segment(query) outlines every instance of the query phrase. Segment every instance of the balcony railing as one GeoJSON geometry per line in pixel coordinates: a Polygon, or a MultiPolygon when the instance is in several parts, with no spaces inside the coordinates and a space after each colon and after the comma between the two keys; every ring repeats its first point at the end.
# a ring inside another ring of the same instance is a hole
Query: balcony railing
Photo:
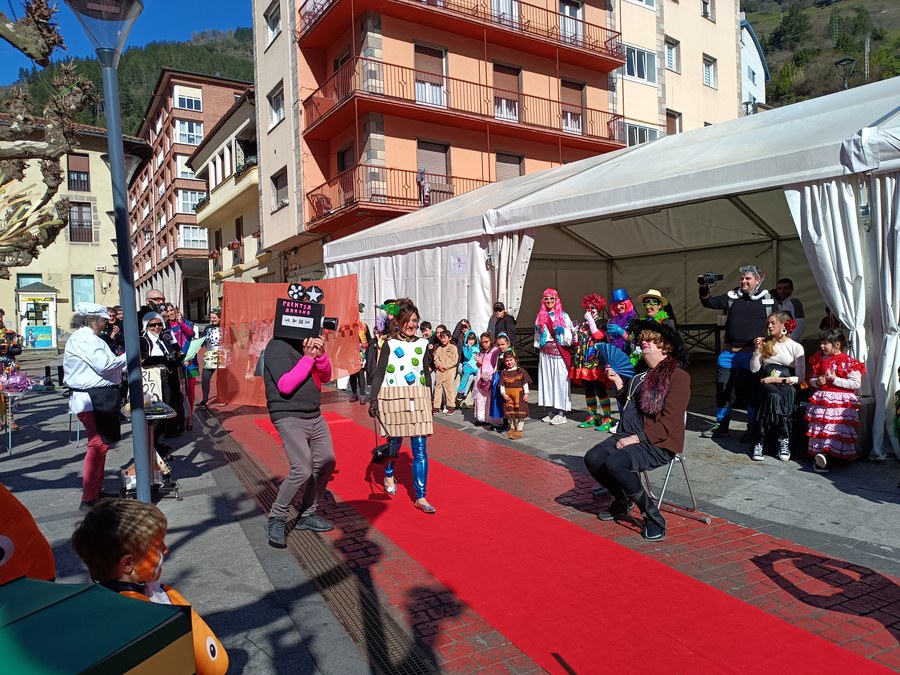
{"type": "Polygon", "coordinates": [[[93,225],[91,221],[75,219],[70,217],[69,222],[69,238],[70,242],[79,243],[93,243],[93,225]]]}
{"type": "Polygon", "coordinates": [[[311,211],[310,223],[353,204],[363,202],[371,204],[409,208],[423,207],[438,203],[488,184],[489,181],[368,165],[357,165],[341,173],[334,179],[321,185],[308,193],[307,198],[311,211]]]}
{"type": "MultiPolygon", "coordinates": [[[[531,35],[559,43],[576,47],[617,59],[625,59],[625,49],[619,32],[541,7],[513,0],[397,0],[405,5],[430,5],[463,18],[501,27],[514,32],[531,35]]],[[[334,6],[338,0],[307,0],[300,9],[297,36],[298,42],[310,31],[314,24],[334,6]]]]}
{"type": "Polygon", "coordinates": [[[304,102],[304,113],[308,130],[339,104],[355,93],[377,96],[381,100],[390,99],[428,108],[437,111],[443,110],[489,118],[509,123],[553,130],[589,137],[605,139],[625,143],[623,116],[607,112],[493,87],[364,58],[356,58],[347,62],[304,102]]]}

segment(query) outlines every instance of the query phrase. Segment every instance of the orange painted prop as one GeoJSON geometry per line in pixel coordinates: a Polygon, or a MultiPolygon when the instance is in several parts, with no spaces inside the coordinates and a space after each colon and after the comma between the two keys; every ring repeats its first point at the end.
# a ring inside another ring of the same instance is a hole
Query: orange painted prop
{"type": "MultiPolygon", "coordinates": [[[[216,381],[219,403],[265,407],[266,403],[263,378],[257,374],[260,354],[266,344],[260,344],[263,336],[271,336],[277,298],[288,298],[288,283],[256,283],[224,282],[223,287],[221,345],[225,358],[225,367],[217,370],[216,381]]],[[[325,331],[326,351],[332,365],[333,378],[345,377],[360,370],[361,364],[357,326],[359,320],[357,275],[351,275],[331,279],[303,282],[304,287],[316,286],[324,292],[325,317],[338,317],[338,331],[325,331]]]]}
{"type": "Polygon", "coordinates": [[[4,486],[0,483],[0,585],[23,576],[39,580],[54,581],[56,576],[54,559],[51,548],[47,540],[40,531],[36,522],[26,507],[4,486]]]}

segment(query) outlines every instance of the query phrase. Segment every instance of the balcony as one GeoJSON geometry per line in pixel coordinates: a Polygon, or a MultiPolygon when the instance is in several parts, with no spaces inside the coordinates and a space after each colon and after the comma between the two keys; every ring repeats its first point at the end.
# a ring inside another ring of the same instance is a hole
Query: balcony
{"type": "Polygon", "coordinates": [[[592,150],[600,153],[625,147],[624,117],[612,113],[515,92],[364,58],[357,58],[347,62],[303,103],[306,126],[304,136],[311,140],[326,140],[353,125],[355,116],[375,112],[462,128],[481,130],[487,125],[491,132],[527,139],[544,136],[543,141],[592,150]]]}
{"type": "Polygon", "coordinates": [[[488,184],[489,180],[471,179],[369,165],[357,165],[341,173],[334,179],[314,189],[306,195],[309,208],[307,230],[326,233],[336,231],[370,218],[366,226],[446,200],[488,184]]]}
{"type": "Polygon", "coordinates": [[[330,0],[306,0],[299,11],[296,39],[300,48],[325,49],[331,46],[334,36],[349,28],[351,20],[369,11],[390,15],[424,26],[477,39],[584,66],[603,72],[611,72],[625,63],[625,49],[619,32],[541,7],[514,0],[330,0]],[[522,42],[523,38],[531,40],[526,47],[522,42]]]}

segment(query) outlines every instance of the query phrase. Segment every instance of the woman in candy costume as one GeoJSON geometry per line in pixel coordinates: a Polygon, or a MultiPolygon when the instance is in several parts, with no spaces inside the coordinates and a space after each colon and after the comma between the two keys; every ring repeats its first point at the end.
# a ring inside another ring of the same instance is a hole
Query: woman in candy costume
{"type": "Polygon", "coordinates": [[[606,388],[608,381],[605,374],[605,362],[597,345],[605,339],[607,333],[596,325],[607,304],[606,299],[595,293],[582,297],[582,305],[585,310],[584,319],[576,334],[577,347],[573,355],[572,365],[569,371],[569,377],[571,381],[584,387],[586,404],[589,414],[588,418],[578,426],[582,428],[594,428],[598,431],[608,431],[612,425],[610,414],[610,400],[606,388]],[[598,414],[598,403],[601,410],[598,414]]]}
{"type": "Polygon", "coordinates": [[[571,409],[569,371],[571,357],[563,350],[573,344],[575,337],[575,327],[564,309],[556,289],[548,288],[543,292],[542,303],[535,322],[534,346],[540,350],[538,376],[538,405],[548,407],[548,413],[541,421],[556,425],[567,423],[565,413],[571,409]]]}
{"type": "Polygon", "coordinates": [[[859,458],[856,444],[859,425],[859,402],[856,394],[866,369],[863,363],[845,353],[847,339],[841,329],[829,329],[820,333],[820,351],[814,354],[810,360],[810,375],[808,384],[817,390],[810,399],[807,413],[809,445],[808,454],[814,458],[815,469],[820,472],[827,471],[829,457],[841,460],[853,460],[859,458]]]}
{"type": "MultiPolygon", "coordinates": [[[[372,383],[369,414],[378,419],[393,449],[398,450],[403,437],[409,436],[413,455],[412,471],[416,498],[415,507],[427,514],[435,514],[435,509],[426,498],[426,490],[428,466],[426,438],[433,433],[432,403],[430,389],[430,374],[424,364],[429,340],[417,336],[419,317],[418,310],[409,298],[395,301],[399,309],[391,324],[388,339],[381,350],[372,383]]],[[[393,462],[386,462],[384,483],[387,494],[396,494],[397,488],[393,462]]]]}

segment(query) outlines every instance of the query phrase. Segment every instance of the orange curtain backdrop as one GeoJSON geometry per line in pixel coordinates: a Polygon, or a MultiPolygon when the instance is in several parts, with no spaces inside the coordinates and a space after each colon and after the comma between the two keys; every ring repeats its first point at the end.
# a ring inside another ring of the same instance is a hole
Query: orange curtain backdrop
{"type": "MultiPolygon", "coordinates": [[[[223,290],[222,317],[222,346],[225,357],[225,367],[218,370],[216,382],[219,403],[255,406],[266,406],[263,378],[256,374],[260,355],[272,336],[276,299],[287,298],[288,283],[253,283],[225,282],[223,290]]],[[[358,286],[356,274],[332,279],[303,282],[306,287],[315,285],[324,292],[325,316],[338,318],[338,332],[325,331],[326,350],[333,367],[333,378],[345,377],[360,370],[361,364],[357,326],[359,321],[358,302],[358,286]]]]}

